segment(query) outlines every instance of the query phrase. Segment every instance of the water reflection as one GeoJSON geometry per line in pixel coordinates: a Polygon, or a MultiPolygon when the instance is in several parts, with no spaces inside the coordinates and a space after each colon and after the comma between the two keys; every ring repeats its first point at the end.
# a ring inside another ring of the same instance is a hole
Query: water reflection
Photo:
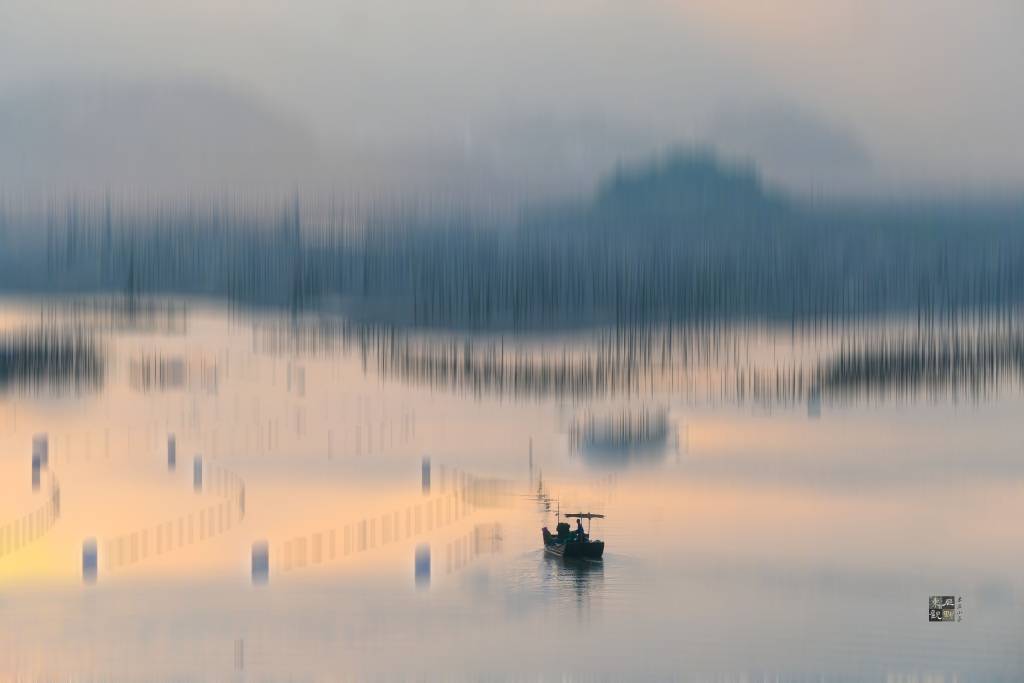
{"type": "Polygon", "coordinates": [[[633,465],[656,465],[664,461],[670,449],[678,446],[677,426],[670,420],[668,409],[663,406],[652,407],[642,404],[638,406],[620,406],[614,409],[596,410],[592,408],[570,420],[567,431],[570,448],[582,455],[586,462],[595,467],[623,467],[633,465]]]}
{"type": "Polygon", "coordinates": [[[480,395],[488,394],[531,399],[550,397],[584,400],[669,394],[691,402],[715,401],[769,405],[806,404],[809,415],[819,414],[821,404],[883,398],[992,397],[1002,390],[1021,391],[1024,374],[1024,337],[1006,317],[966,319],[853,321],[846,324],[783,328],[754,324],[627,328],[549,337],[508,337],[497,335],[449,335],[330,319],[259,320],[254,326],[254,340],[262,352],[320,357],[352,353],[360,359],[364,370],[406,383],[480,395]]]}
{"type": "Polygon", "coordinates": [[[131,359],[129,365],[129,382],[132,388],[143,393],[154,391],[180,391],[194,388],[212,394],[217,392],[221,373],[216,360],[204,358],[187,358],[180,356],[167,357],[160,354],[144,354],[139,357],[131,359]]]}
{"type": "Polygon", "coordinates": [[[477,509],[495,508],[508,504],[509,482],[477,477],[459,470],[441,469],[441,486],[424,500],[410,501],[394,509],[361,517],[357,520],[340,524],[335,527],[302,534],[274,544],[275,570],[284,574],[374,550],[431,534],[456,524],[474,514],[477,509]]]}
{"type": "Polygon", "coordinates": [[[503,545],[503,538],[502,527],[500,523],[486,523],[475,525],[471,531],[462,536],[456,538],[445,546],[445,575],[459,572],[481,557],[492,556],[501,553],[503,545]]]}
{"type": "Polygon", "coordinates": [[[389,343],[363,329],[333,348],[333,334],[304,338],[302,317],[283,323],[191,308],[188,328],[170,335],[107,332],[104,383],[86,398],[11,392],[0,396],[0,474],[11,483],[0,502],[0,569],[5,613],[17,629],[0,629],[0,678],[182,679],[325,679],[344,669],[358,678],[410,679],[425,670],[457,678],[626,677],[642,669],[651,679],[710,677],[851,680],[902,672],[1017,679],[1023,537],[1011,520],[1022,515],[1020,451],[1016,337],[993,325],[969,337],[953,329],[936,335],[895,323],[810,334],[733,330],[622,339],[604,348],[572,338],[506,341],[500,380],[483,382],[467,368],[503,342],[475,336],[467,346],[416,337],[416,352],[449,354],[428,376],[393,373],[378,362],[389,343]],[[609,546],[603,563],[568,563],[542,553],[539,528],[569,507],[609,514],[599,533],[609,546]],[[970,612],[956,631],[929,629],[923,607],[930,592],[964,594],[970,612]],[[601,374],[627,390],[598,399],[571,367],[601,374]],[[190,379],[159,392],[161,359],[183,359],[190,379]],[[280,348],[264,346],[266,328],[281,329],[280,348]],[[33,493],[28,474],[30,444],[40,489],[33,493]],[[193,368],[215,368],[216,392],[193,368]],[[453,642],[465,645],[456,665],[447,656],[453,642]],[[561,369],[535,384],[543,366],[561,369]]]}
{"type": "Polygon", "coordinates": [[[151,555],[156,558],[228,533],[245,519],[245,482],[236,474],[214,463],[204,465],[201,455],[194,458],[194,491],[220,498],[219,502],[207,505],[199,509],[165,518],[156,523],[105,539],[103,543],[104,566],[106,571],[115,572],[147,560],[151,555]]]}
{"type": "Polygon", "coordinates": [[[104,353],[96,339],[80,330],[57,328],[44,328],[14,332],[0,332],[0,392],[10,389],[33,390],[46,389],[55,391],[76,390],[94,390],[101,387],[104,377],[105,362],[104,353]]]}
{"type": "Polygon", "coordinates": [[[572,595],[578,607],[583,607],[592,593],[600,591],[604,582],[605,561],[571,560],[555,557],[543,552],[540,572],[543,581],[548,585],[548,592],[558,595],[572,595]]]}
{"type": "MultiPolygon", "coordinates": [[[[47,534],[61,518],[61,490],[56,477],[51,476],[45,501],[37,508],[0,526],[0,561],[6,556],[16,552],[47,534]]],[[[35,466],[37,456],[33,456],[32,491],[38,491],[41,475],[35,466]]]]}
{"type": "Polygon", "coordinates": [[[188,332],[189,309],[186,303],[169,299],[160,299],[140,296],[134,291],[118,297],[64,298],[43,299],[38,316],[46,323],[72,326],[97,332],[130,333],[142,333],[167,336],[181,336],[188,332]]]}

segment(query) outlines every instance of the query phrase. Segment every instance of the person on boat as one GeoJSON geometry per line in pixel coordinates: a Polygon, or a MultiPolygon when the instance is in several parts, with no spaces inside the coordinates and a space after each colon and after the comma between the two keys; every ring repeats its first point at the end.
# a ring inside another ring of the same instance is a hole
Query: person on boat
{"type": "Polygon", "coordinates": [[[577,540],[581,542],[585,541],[586,537],[581,518],[577,518],[577,526],[576,530],[577,540]]]}

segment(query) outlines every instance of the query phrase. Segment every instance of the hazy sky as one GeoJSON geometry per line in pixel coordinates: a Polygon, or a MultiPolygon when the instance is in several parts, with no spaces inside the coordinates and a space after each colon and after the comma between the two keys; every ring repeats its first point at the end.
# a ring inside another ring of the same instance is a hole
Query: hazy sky
{"type": "Polygon", "coordinates": [[[704,142],[757,162],[772,179],[805,190],[891,194],[905,190],[1006,191],[1024,187],[1024,42],[1024,2],[1013,0],[975,2],[944,0],[776,0],[768,4],[738,0],[545,1],[433,0],[331,1],[122,0],[0,0],[0,183],[89,187],[97,183],[163,186],[275,184],[376,192],[536,196],[585,191],[620,159],[638,159],[674,144],[704,142]]]}

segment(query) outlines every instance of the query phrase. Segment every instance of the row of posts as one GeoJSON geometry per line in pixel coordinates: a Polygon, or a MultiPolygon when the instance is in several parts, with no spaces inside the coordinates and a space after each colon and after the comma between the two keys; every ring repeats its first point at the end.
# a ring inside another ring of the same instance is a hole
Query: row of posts
{"type": "MultiPolygon", "coordinates": [[[[269,580],[269,543],[263,539],[253,543],[251,549],[251,580],[254,585],[265,585],[269,580]]],[[[98,546],[95,538],[88,538],[82,544],[82,573],[83,581],[88,584],[95,583],[98,575],[98,546]]],[[[415,557],[415,580],[418,588],[428,587],[430,582],[431,566],[430,544],[423,543],[417,546],[415,557]]],[[[45,435],[33,438],[33,487],[37,488],[37,462],[48,463],[48,448],[45,435]],[[37,441],[42,444],[37,452],[37,441]]],[[[421,465],[421,487],[424,495],[429,495],[431,488],[431,462],[429,457],[424,456],[421,465]]],[[[201,455],[196,455],[193,460],[193,489],[197,492],[201,492],[203,484],[203,460],[201,455]]],[[[174,435],[169,435],[167,443],[167,471],[175,472],[177,456],[176,439],[174,435]]]]}

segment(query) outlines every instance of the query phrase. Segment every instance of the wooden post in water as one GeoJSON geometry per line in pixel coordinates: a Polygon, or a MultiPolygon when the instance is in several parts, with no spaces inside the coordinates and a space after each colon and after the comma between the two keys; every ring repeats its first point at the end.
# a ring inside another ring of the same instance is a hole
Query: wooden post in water
{"type": "Polygon", "coordinates": [[[430,545],[426,543],[422,543],[417,546],[415,556],[415,582],[418,589],[422,589],[429,588],[431,577],[431,554],[430,545]]]}
{"type": "Polygon", "coordinates": [[[203,487],[203,460],[201,455],[195,455],[193,462],[193,483],[194,491],[201,492],[203,487]]]}
{"type": "Polygon", "coordinates": [[[41,467],[41,460],[38,453],[33,453],[31,461],[31,483],[33,491],[38,491],[40,487],[41,467]]]}
{"type": "Polygon", "coordinates": [[[257,541],[252,544],[251,553],[251,580],[254,585],[265,585],[269,580],[269,544],[265,541],[257,541]]]}
{"type": "Polygon", "coordinates": [[[176,467],[176,436],[173,434],[169,434],[167,441],[167,469],[171,472],[175,471],[176,467]]]}
{"type": "Polygon", "coordinates": [[[84,541],[82,547],[82,575],[83,581],[87,584],[93,584],[97,581],[98,567],[98,556],[97,543],[95,538],[89,538],[84,541]]]}
{"type": "Polygon", "coordinates": [[[43,470],[44,469],[48,468],[48,435],[44,433],[33,435],[32,450],[34,456],[39,455],[40,465],[43,470]]]}

